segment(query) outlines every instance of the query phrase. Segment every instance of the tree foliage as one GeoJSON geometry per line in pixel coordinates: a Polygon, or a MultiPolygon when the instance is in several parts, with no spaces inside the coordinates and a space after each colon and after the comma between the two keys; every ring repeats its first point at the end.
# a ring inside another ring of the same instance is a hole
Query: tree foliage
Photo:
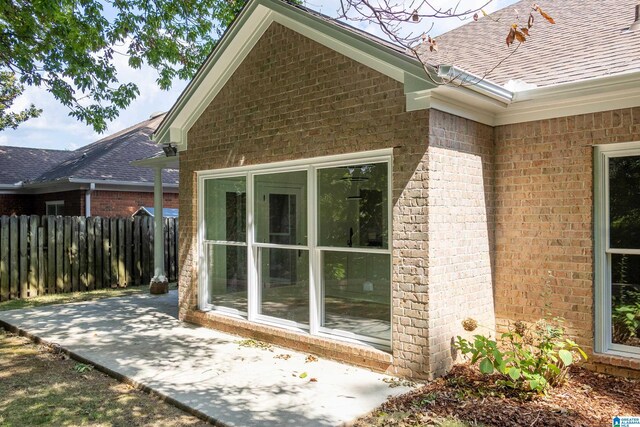
{"type": "Polygon", "coordinates": [[[42,110],[36,108],[33,104],[21,111],[17,112],[9,111],[15,99],[23,90],[23,86],[18,83],[13,73],[7,72],[0,72],[0,130],[9,128],[16,129],[19,124],[31,118],[39,116],[42,110]]]}
{"type": "MultiPolygon", "coordinates": [[[[6,0],[0,3],[0,69],[3,73],[2,90],[11,101],[22,92],[22,85],[43,86],[61,103],[70,109],[70,114],[92,126],[98,133],[105,130],[107,121],[112,120],[139,95],[139,88],[133,83],[119,81],[113,58],[119,55],[124,56],[131,68],[138,69],[147,63],[157,71],[157,83],[163,89],[168,89],[176,78],[188,79],[193,76],[224,31],[245,4],[246,0],[6,0]],[[16,76],[21,84],[12,84],[9,75],[16,76]]],[[[30,110],[6,117],[11,119],[5,127],[12,127],[34,115],[37,110],[30,110]]]]}

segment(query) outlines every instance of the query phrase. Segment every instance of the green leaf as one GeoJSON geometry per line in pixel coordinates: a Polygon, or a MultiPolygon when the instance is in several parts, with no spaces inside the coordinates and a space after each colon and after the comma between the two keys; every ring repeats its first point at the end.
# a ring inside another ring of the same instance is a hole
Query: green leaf
{"type": "Polygon", "coordinates": [[[516,381],[520,378],[521,374],[521,372],[518,368],[514,367],[512,367],[511,369],[510,367],[508,374],[512,380],[516,381]]]}
{"type": "Polygon", "coordinates": [[[493,364],[489,358],[486,358],[481,361],[480,365],[480,369],[481,373],[486,374],[491,374],[494,372],[494,368],[493,364]]]}
{"type": "Polygon", "coordinates": [[[309,375],[305,372],[304,372],[300,374],[299,377],[299,378],[303,379],[307,377],[309,375]]]}
{"type": "Polygon", "coordinates": [[[567,350],[559,350],[558,355],[562,361],[565,366],[570,366],[573,362],[573,356],[571,352],[567,350]]]}

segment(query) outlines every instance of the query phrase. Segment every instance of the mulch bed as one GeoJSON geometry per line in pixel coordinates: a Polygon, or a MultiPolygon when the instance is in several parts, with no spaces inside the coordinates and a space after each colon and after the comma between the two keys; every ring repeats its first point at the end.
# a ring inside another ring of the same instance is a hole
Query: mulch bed
{"type": "Polygon", "coordinates": [[[451,425],[517,426],[610,426],[615,415],[640,416],[640,382],[599,374],[577,367],[571,368],[569,380],[562,386],[551,390],[547,396],[521,392],[495,385],[496,377],[483,376],[475,368],[465,365],[458,365],[445,377],[432,382],[414,391],[388,401],[370,415],[359,419],[355,426],[387,425],[400,426],[435,425],[451,425]],[[464,422],[451,424],[450,419],[464,422]]]}

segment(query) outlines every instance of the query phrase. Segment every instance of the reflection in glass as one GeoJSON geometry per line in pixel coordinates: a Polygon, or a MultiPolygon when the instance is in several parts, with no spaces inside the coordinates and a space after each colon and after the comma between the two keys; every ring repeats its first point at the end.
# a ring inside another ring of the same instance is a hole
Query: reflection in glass
{"type": "Polygon", "coordinates": [[[388,214],[387,210],[388,202],[388,171],[386,162],[378,164],[364,164],[330,168],[318,170],[318,241],[320,246],[348,247],[388,248],[388,214]]]}
{"type": "Polygon", "coordinates": [[[612,342],[618,344],[640,347],[640,255],[611,254],[612,292],[612,342]]]}
{"type": "Polygon", "coordinates": [[[209,303],[216,306],[225,307],[240,310],[238,311],[247,312],[247,246],[216,245],[211,244],[207,246],[207,258],[209,303]]]}
{"type": "Polygon", "coordinates": [[[325,251],[323,255],[323,294],[324,316],[322,323],[323,327],[345,331],[364,336],[385,340],[390,340],[390,255],[381,254],[352,253],[325,251]]]}
{"type": "Polygon", "coordinates": [[[610,247],[622,249],[640,249],[640,156],[631,156],[627,157],[609,158],[609,179],[610,233],[610,247]]]}
{"type": "Polygon", "coordinates": [[[307,245],[307,171],[299,171],[255,176],[255,205],[256,227],[256,242],[261,243],[296,245],[307,245]]]}
{"type": "Polygon", "coordinates": [[[237,242],[246,242],[246,181],[245,177],[234,177],[232,178],[210,179],[205,181],[205,206],[206,240],[237,242]]]}
{"type": "Polygon", "coordinates": [[[301,323],[308,324],[309,320],[309,254],[307,250],[300,250],[264,248],[259,248],[261,304],[260,309],[261,314],[301,323]]]}

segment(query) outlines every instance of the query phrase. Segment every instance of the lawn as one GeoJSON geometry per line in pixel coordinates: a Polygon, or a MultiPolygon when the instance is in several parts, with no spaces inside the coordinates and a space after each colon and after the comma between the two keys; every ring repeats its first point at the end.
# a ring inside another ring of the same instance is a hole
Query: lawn
{"type": "Polygon", "coordinates": [[[17,427],[43,425],[70,426],[165,426],[169,427],[186,426],[207,426],[208,424],[150,395],[137,390],[95,370],[91,366],[80,364],[46,347],[33,344],[30,340],[0,330],[0,426],[17,427]]]}
{"type": "Polygon", "coordinates": [[[464,365],[458,365],[447,375],[407,394],[389,400],[371,414],[358,420],[354,427],[385,426],[407,427],[422,426],[461,427],[466,426],[573,426],[594,427],[612,425],[613,416],[640,416],[640,382],[595,373],[579,367],[572,367],[568,381],[562,386],[551,390],[547,396],[541,396],[527,392],[519,392],[495,385],[496,377],[479,375],[477,369],[464,365]]]}
{"type": "MultiPolygon", "coordinates": [[[[0,302],[0,311],[28,308],[32,308],[41,306],[57,304],[62,304],[92,300],[105,298],[149,293],[149,286],[136,286],[138,287],[116,288],[111,288],[89,291],[46,295],[25,299],[19,299],[0,302]]],[[[170,285],[170,289],[176,289],[176,283],[170,285]]]]}

